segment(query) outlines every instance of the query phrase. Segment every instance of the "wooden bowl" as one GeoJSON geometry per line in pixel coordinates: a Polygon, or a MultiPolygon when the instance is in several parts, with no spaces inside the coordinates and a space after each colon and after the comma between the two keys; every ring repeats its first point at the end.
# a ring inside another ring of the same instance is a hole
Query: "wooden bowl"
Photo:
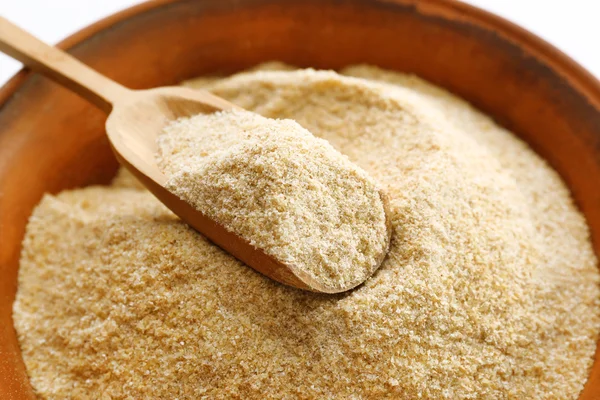
{"type": "MultiPolygon", "coordinates": [[[[99,71],[132,88],[141,88],[171,84],[206,73],[233,72],[266,60],[279,60],[301,66],[336,68],[355,63],[368,63],[395,70],[415,73],[464,97],[523,138],[558,170],[570,187],[592,230],[596,253],[600,254],[600,85],[596,79],[559,51],[535,36],[500,18],[470,6],[449,0],[239,0],[235,2],[216,0],[163,0],[141,4],[96,23],[65,40],[60,45],[99,71]]],[[[104,134],[105,115],[82,99],[40,76],[22,71],[0,90],[0,399],[27,399],[33,397],[15,335],[11,314],[15,294],[20,246],[28,217],[43,193],[109,181],[118,167],[104,134]]],[[[598,399],[600,395],[600,361],[597,360],[580,399],[598,399]]]]}

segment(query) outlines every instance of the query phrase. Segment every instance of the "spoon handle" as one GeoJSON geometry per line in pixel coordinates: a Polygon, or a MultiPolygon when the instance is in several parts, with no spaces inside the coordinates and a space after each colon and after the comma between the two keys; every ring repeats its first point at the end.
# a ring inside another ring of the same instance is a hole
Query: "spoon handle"
{"type": "Polygon", "coordinates": [[[0,16],[0,51],[20,61],[28,67],[45,75],[92,102],[105,111],[110,112],[113,102],[128,95],[131,91],[90,68],[65,52],[47,44],[0,16]]]}

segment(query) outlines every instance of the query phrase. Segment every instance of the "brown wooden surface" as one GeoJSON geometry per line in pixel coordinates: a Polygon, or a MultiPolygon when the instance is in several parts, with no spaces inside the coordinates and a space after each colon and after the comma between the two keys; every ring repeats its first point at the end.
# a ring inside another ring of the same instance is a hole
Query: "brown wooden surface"
{"type": "MultiPolygon", "coordinates": [[[[82,61],[126,86],[137,88],[166,85],[203,73],[232,72],[263,61],[275,59],[302,66],[333,68],[360,62],[417,74],[449,89],[469,100],[525,139],[558,170],[569,185],[592,230],[596,253],[600,255],[600,84],[586,72],[548,44],[507,22],[467,5],[449,0],[244,0],[229,3],[218,0],[163,0],[144,4],[102,21],[67,40],[64,44],[82,61]]],[[[32,397],[12,326],[11,309],[15,292],[20,244],[28,216],[44,192],[55,192],[66,188],[106,182],[113,176],[117,166],[103,132],[104,114],[75,95],[40,77],[22,73],[0,90],[0,185],[0,399],[23,399],[32,397]]],[[[596,363],[581,400],[600,399],[600,361],[596,363]]]]}

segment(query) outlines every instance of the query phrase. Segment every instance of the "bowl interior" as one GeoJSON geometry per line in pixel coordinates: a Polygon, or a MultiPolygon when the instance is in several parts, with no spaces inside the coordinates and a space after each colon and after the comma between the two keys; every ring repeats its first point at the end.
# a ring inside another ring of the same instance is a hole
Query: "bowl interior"
{"type": "MultiPolygon", "coordinates": [[[[231,2],[216,0],[161,0],[140,5],[102,21],[68,39],[63,45],[84,62],[110,77],[132,88],[162,86],[207,73],[229,73],[269,60],[280,60],[294,65],[333,69],[356,63],[369,63],[385,68],[414,73],[462,96],[522,137],[557,169],[570,187],[592,230],[596,253],[600,255],[600,139],[600,83],[560,52],[518,27],[473,7],[450,0],[242,0],[231,2]]],[[[105,115],[82,99],[42,77],[22,72],[0,91],[0,302],[0,397],[18,399],[33,398],[19,350],[11,317],[16,284],[20,246],[28,216],[43,193],[109,181],[118,167],[104,134],[105,115]]],[[[597,361],[580,399],[594,399],[600,390],[600,365],[597,361]]]]}

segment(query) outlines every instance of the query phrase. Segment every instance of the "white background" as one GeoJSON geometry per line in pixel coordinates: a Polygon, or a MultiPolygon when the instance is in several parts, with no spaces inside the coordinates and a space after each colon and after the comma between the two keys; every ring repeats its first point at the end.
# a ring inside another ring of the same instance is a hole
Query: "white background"
{"type": "MultiPolygon", "coordinates": [[[[600,76],[600,0],[468,0],[467,2],[498,14],[524,27],[550,42],[569,55],[598,77],[600,76]]],[[[119,10],[140,2],[135,0],[0,0],[0,14],[18,24],[49,43],[54,43],[87,25],[119,10]]],[[[0,86],[20,68],[20,64],[0,54],[0,86]]]]}

